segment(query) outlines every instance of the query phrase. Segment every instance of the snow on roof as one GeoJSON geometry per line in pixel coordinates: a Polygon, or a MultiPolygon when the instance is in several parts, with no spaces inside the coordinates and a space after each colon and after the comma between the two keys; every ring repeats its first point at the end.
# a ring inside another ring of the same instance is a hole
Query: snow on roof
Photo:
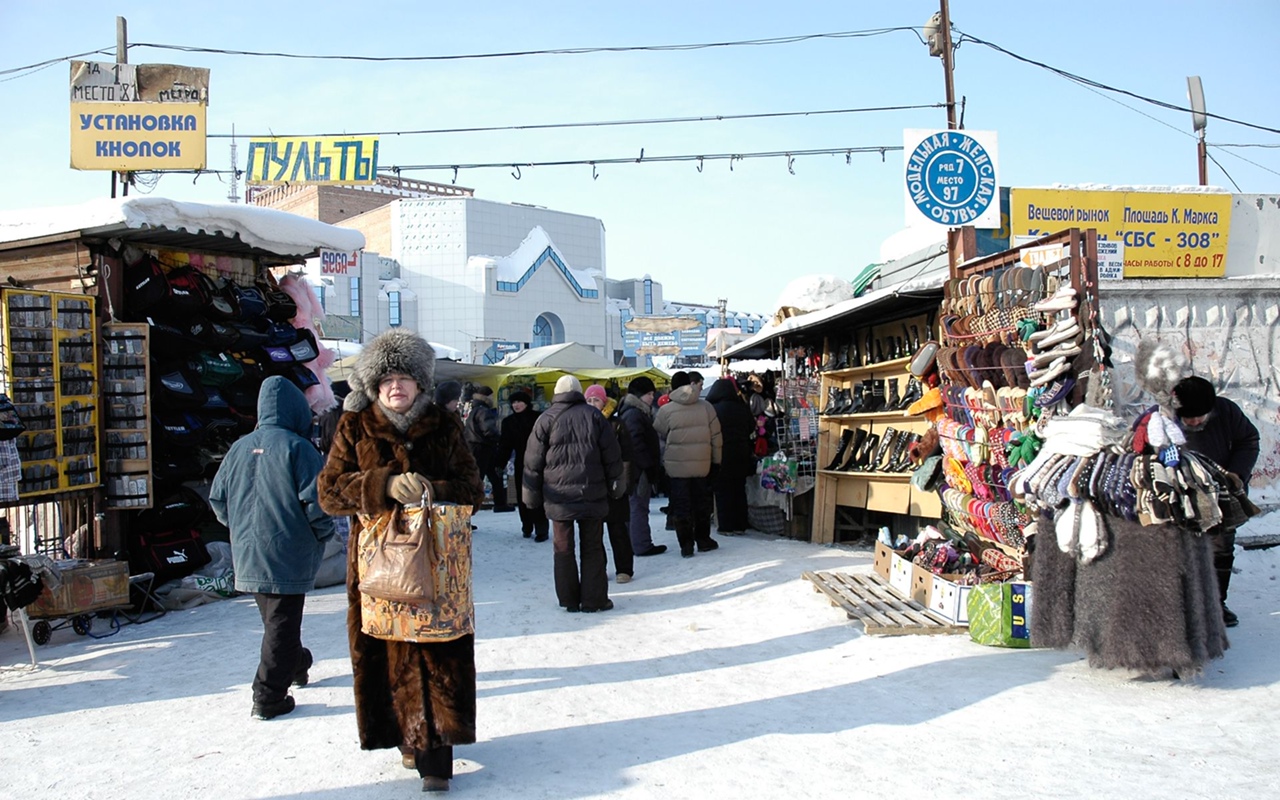
{"type": "Polygon", "coordinates": [[[485,265],[492,263],[495,267],[496,280],[517,283],[549,247],[556,257],[574,277],[579,285],[584,289],[599,289],[594,275],[600,274],[598,270],[577,269],[570,265],[545,231],[541,226],[534,226],[528,235],[514,251],[504,256],[474,256],[468,260],[468,265],[485,265]]]}
{"type": "Polygon", "coordinates": [[[134,229],[155,228],[240,238],[246,245],[281,255],[306,255],[320,248],[353,251],[365,247],[364,234],[352,229],[342,228],[274,209],[249,205],[192,203],[157,197],[101,199],[74,206],[32,209],[0,213],[0,242],[10,242],[84,230],[123,226],[134,229]]]}

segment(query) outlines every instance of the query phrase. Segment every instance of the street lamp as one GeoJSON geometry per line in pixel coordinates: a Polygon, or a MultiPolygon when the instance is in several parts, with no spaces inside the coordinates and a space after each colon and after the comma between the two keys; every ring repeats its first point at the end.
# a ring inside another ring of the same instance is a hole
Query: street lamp
{"type": "Polygon", "coordinates": [[[1206,107],[1202,84],[1199,76],[1189,76],[1187,80],[1188,86],[1188,98],[1192,112],[1193,130],[1197,135],[1198,143],[1198,153],[1199,185],[1203,186],[1207,185],[1207,156],[1206,133],[1207,122],[1206,107]]]}

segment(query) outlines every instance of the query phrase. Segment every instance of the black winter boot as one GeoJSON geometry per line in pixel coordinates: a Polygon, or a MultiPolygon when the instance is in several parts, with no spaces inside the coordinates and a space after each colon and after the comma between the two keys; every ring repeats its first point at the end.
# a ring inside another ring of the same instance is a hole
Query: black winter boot
{"type": "Polygon", "coordinates": [[[717,549],[719,545],[711,536],[711,523],[709,519],[696,521],[694,529],[696,543],[698,551],[703,552],[708,552],[717,549]]]}
{"type": "Polygon", "coordinates": [[[676,533],[682,557],[693,557],[695,544],[694,525],[692,518],[674,516],[669,518],[676,533]]]}

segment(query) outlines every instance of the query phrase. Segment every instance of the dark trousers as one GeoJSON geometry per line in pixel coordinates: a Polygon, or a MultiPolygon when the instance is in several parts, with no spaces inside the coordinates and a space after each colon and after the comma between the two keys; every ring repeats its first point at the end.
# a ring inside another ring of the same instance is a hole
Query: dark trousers
{"type": "Polygon", "coordinates": [[[421,751],[415,751],[415,765],[420,777],[435,777],[447,779],[453,779],[453,748],[450,744],[421,751]]]}
{"type": "Polygon", "coordinates": [[[718,530],[722,532],[741,533],[748,528],[748,517],[745,475],[718,475],[714,487],[714,496],[718,530]]]}
{"type": "Polygon", "coordinates": [[[471,450],[481,476],[488,479],[492,489],[493,503],[495,507],[509,507],[503,472],[505,464],[497,465],[497,446],[492,444],[471,444],[471,450]]]}
{"type": "Polygon", "coordinates": [[[606,519],[607,532],[614,560],[615,572],[619,574],[634,575],[634,552],[629,530],[629,524],[631,508],[629,498],[625,496],[618,499],[610,499],[609,515],[606,519]]]}
{"type": "Polygon", "coordinates": [[[585,519],[576,521],[580,540],[581,560],[581,573],[575,555],[574,520],[555,520],[551,521],[554,556],[554,576],[557,598],[560,605],[567,608],[576,606],[599,609],[608,599],[606,560],[603,542],[603,519],[585,519]]]}
{"type": "Polygon", "coordinates": [[[261,646],[260,661],[253,685],[253,699],[255,703],[273,703],[281,701],[287,694],[296,674],[309,667],[309,654],[301,644],[301,628],[305,595],[255,594],[254,598],[260,612],[264,628],[261,646]]]}
{"type": "Polygon", "coordinates": [[[547,537],[549,530],[549,522],[542,507],[532,508],[525,504],[523,498],[523,471],[522,466],[523,454],[516,452],[516,467],[514,478],[517,494],[517,507],[521,523],[522,533],[526,535],[534,534],[540,538],[547,537]]]}
{"type": "Polygon", "coordinates": [[[1234,563],[1234,550],[1236,534],[1235,529],[1229,532],[1209,537],[1211,544],[1214,567],[1217,574],[1220,600],[1225,604],[1234,563]]]}
{"type": "Polygon", "coordinates": [[[669,516],[673,518],[688,518],[696,524],[704,523],[709,527],[712,510],[712,494],[710,481],[707,477],[681,478],[669,478],[670,488],[669,516]]]}

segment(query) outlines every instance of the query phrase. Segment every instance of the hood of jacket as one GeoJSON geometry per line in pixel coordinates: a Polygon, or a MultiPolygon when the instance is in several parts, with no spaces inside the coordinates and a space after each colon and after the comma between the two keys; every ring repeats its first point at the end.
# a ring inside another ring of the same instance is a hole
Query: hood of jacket
{"type": "Polygon", "coordinates": [[[670,401],[687,405],[694,404],[701,398],[691,383],[671,391],[669,395],[670,401]]]}
{"type": "Polygon", "coordinates": [[[706,398],[708,402],[713,404],[724,401],[731,400],[738,400],[739,396],[737,390],[732,381],[726,378],[722,378],[716,380],[712,385],[706,398]]]}
{"type": "Polygon", "coordinates": [[[264,381],[260,389],[258,403],[258,427],[276,426],[284,428],[304,437],[309,437],[312,423],[312,413],[305,396],[298,387],[282,376],[271,376],[264,381]]]}

